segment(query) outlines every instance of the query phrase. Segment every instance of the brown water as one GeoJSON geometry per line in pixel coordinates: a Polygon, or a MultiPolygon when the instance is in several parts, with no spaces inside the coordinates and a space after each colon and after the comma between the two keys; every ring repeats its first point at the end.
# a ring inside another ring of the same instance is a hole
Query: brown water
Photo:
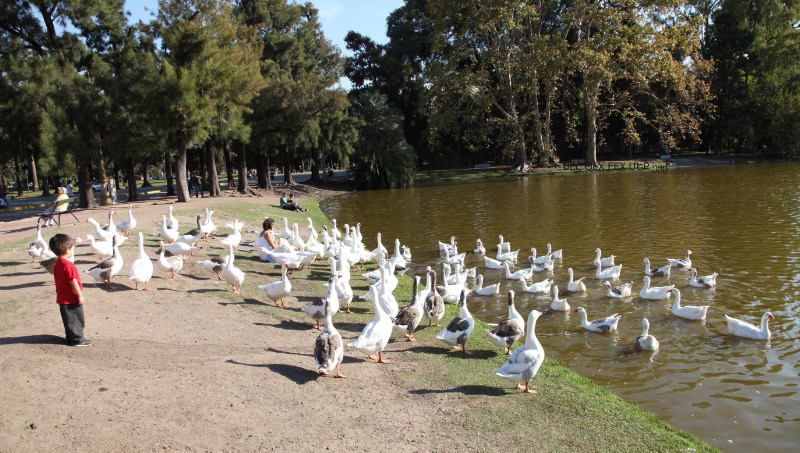
{"type": "Polygon", "coordinates": [[[520,264],[526,263],[532,246],[542,255],[548,242],[563,250],[563,263],[557,264],[553,274],[558,285],[565,291],[568,266],[588,284],[586,295],[563,295],[572,307],[585,306],[590,319],[621,313],[618,333],[600,334],[581,330],[578,313],[546,312],[537,323],[537,333],[549,356],[639,406],[723,449],[796,451],[800,440],[800,397],[797,389],[800,366],[798,309],[800,297],[800,163],[674,169],[665,174],[644,171],[513,178],[499,182],[343,194],[323,201],[323,211],[341,224],[361,222],[366,245],[372,249],[379,231],[390,250],[395,237],[412,248],[414,266],[409,274],[440,262],[437,241],[448,242],[451,235],[458,237],[459,252],[467,252],[467,267],[477,266],[487,285],[501,281],[501,296],[469,298],[472,313],[489,322],[506,316],[505,290],[516,289],[518,311],[526,315],[531,309],[548,310],[551,298],[522,292],[519,283],[506,280],[503,271],[485,269],[482,259],[472,253],[477,237],[483,240],[489,256],[495,256],[500,233],[520,255],[520,264]],[[684,305],[711,305],[706,324],[674,317],[667,301],[647,301],[638,297],[644,267],[641,259],[648,256],[654,265],[666,265],[665,258],[683,258],[686,248],[693,250],[692,261],[701,276],[719,271],[717,290],[693,288],[688,283],[688,272],[674,270],[670,282],[662,277],[654,277],[653,285],[674,284],[682,291],[684,305]],[[633,298],[620,300],[606,298],[601,281],[595,278],[591,265],[596,247],[603,248],[603,256],[614,254],[623,266],[621,282],[635,281],[633,298]],[[768,342],[729,337],[723,313],[755,323],[767,309],[776,317],[770,324],[773,335],[768,342]],[[632,345],[641,331],[641,317],[647,317],[661,348],[656,354],[635,352],[632,345]]]}

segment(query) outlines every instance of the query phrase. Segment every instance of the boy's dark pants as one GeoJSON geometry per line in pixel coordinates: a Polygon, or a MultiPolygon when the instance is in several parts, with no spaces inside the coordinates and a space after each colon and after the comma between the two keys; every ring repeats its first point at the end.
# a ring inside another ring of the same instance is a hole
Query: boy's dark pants
{"type": "Polygon", "coordinates": [[[66,304],[62,305],[59,305],[62,319],[64,325],[67,343],[71,345],[78,343],[84,340],[83,332],[85,324],[83,306],[78,304],[66,304]]]}

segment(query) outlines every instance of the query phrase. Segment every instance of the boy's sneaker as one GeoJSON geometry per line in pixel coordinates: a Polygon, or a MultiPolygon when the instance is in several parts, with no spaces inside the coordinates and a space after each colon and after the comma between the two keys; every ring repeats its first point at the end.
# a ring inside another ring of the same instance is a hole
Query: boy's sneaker
{"type": "Polygon", "coordinates": [[[92,341],[88,339],[85,339],[77,343],[73,344],[73,346],[78,347],[84,347],[92,345],[92,341]]]}

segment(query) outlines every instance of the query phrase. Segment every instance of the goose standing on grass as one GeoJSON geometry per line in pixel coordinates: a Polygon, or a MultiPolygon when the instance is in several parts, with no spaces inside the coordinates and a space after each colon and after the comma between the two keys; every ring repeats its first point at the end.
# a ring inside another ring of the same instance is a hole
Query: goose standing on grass
{"type": "Polygon", "coordinates": [[[327,295],[323,298],[317,298],[309,305],[301,309],[303,312],[316,321],[317,329],[321,331],[320,320],[326,319],[326,311],[330,311],[332,313],[338,312],[339,308],[339,303],[336,288],[337,275],[333,275],[329,278],[327,295]]]}
{"type": "Polygon", "coordinates": [[[483,281],[484,279],[482,274],[477,275],[478,281],[477,287],[473,289],[474,293],[479,296],[494,296],[499,294],[499,282],[485,287],[483,287],[483,281]]]}
{"type": "Polygon", "coordinates": [[[681,306],[681,293],[679,289],[675,288],[669,291],[675,295],[675,298],[672,307],[672,313],[676,316],[690,320],[697,320],[704,321],[707,315],[707,311],[710,306],[681,306]]]}
{"type": "Polygon", "coordinates": [[[221,241],[223,245],[227,246],[231,246],[235,249],[240,243],[242,238],[241,231],[244,224],[237,221],[239,220],[235,218],[233,226],[233,233],[229,235],[221,241]]]}
{"type": "Polygon", "coordinates": [[[396,332],[403,333],[407,341],[413,342],[417,340],[413,338],[413,332],[419,324],[423,316],[423,305],[418,293],[420,277],[415,275],[413,285],[412,300],[410,304],[402,309],[393,320],[393,327],[396,332]]]}
{"type": "Polygon", "coordinates": [[[554,311],[558,311],[567,312],[571,309],[566,299],[558,299],[559,293],[557,285],[553,285],[552,289],[553,293],[553,300],[551,303],[550,308],[554,311]]]}
{"type": "Polygon", "coordinates": [[[512,345],[523,335],[525,328],[524,320],[515,308],[514,301],[514,290],[508,290],[508,317],[502,320],[491,329],[484,329],[491,343],[498,347],[503,347],[506,354],[510,354],[512,345]]]}
{"type": "Polygon", "coordinates": [[[228,246],[229,253],[227,262],[221,271],[221,275],[225,281],[233,287],[234,294],[241,294],[241,285],[245,278],[245,273],[234,265],[234,254],[232,246],[228,246]]]}
{"type": "Polygon", "coordinates": [[[768,340],[772,336],[768,326],[768,320],[774,319],[773,315],[769,312],[767,312],[762,315],[760,328],[752,324],[730,317],[726,313],[725,318],[727,323],[729,334],[736,336],[758,340],[768,340]]]}
{"type": "Polygon", "coordinates": [[[209,269],[214,272],[217,276],[219,280],[223,280],[220,273],[227,262],[227,256],[216,256],[206,260],[196,263],[201,266],[209,269]]]}
{"type": "Polygon", "coordinates": [[[373,306],[375,313],[373,320],[366,324],[361,333],[353,343],[347,345],[353,347],[366,354],[369,359],[373,360],[377,359],[378,363],[391,363],[383,359],[382,352],[390,339],[392,331],[392,319],[383,311],[378,302],[377,289],[372,285],[369,291],[374,293],[371,298],[373,302],[373,306]]]}
{"type": "Polygon", "coordinates": [[[194,255],[194,253],[204,248],[201,246],[192,246],[186,243],[180,242],[174,242],[176,243],[167,244],[164,246],[168,251],[174,255],[179,256],[183,259],[184,263],[186,263],[186,255],[194,255]]]}
{"type": "Polygon", "coordinates": [[[139,254],[136,260],[132,264],[130,272],[130,279],[134,281],[136,285],[135,290],[139,290],[138,286],[141,282],[145,285],[144,290],[149,292],[148,283],[153,274],[153,265],[151,259],[146,254],[144,250],[143,239],[143,234],[139,231],[139,254]]]}
{"type": "Polygon", "coordinates": [[[605,258],[601,258],[602,253],[600,248],[596,248],[596,257],[594,261],[598,261],[600,261],[601,265],[605,267],[610,267],[615,265],[615,256],[613,255],[610,256],[605,258]]]}
{"type": "Polygon", "coordinates": [[[574,311],[580,313],[581,319],[581,327],[587,330],[598,332],[605,333],[617,330],[619,320],[621,316],[618,314],[614,314],[605,318],[597,319],[590,322],[592,323],[587,322],[587,313],[583,307],[579,307],[574,311]]]}
{"type": "Polygon", "coordinates": [[[112,258],[105,260],[93,267],[85,271],[85,273],[90,274],[97,282],[105,282],[110,290],[114,289],[111,285],[111,279],[119,273],[123,266],[123,260],[118,248],[117,237],[116,235],[112,238],[113,254],[112,258]]]}
{"type": "Polygon", "coordinates": [[[684,269],[688,269],[692,267],[692,262],[690,256],[693,252],[687,249],[685,256],[685,259],[675,259],[667,258],[671,266],[680,268],[684,269]]]}
{"type": "Polygon", "coordinates": [[[315,343],[314,354],[316,361],[316,370],[321,375],[328,375],[335,367],[336,371],[335,378],[344,378],[340,371],[340,366],[343,360],[343,342],[341,336],[334,326],[332,320],[332,311],[326,302],[325,307],[325,328],[317,337],[315,343]]]}
{"type": "Polygon", "coordinates": [[[432,286],[431,271],[431,266],[426,266],[425,273],[426,283],[425,287],[420,289],[419,294],[419,298],[424,302],[428,295],[431,291],[432,286]]]}
{"type": "Polygon", "coordinates": [[[670,264],[660,267],[651,270],[651,266],[649,258],[644,258],[643,261],[645,264],[645,275],[650,276],[666,276],[668,279],[670,276],[670,271],[672,266],[670,264]]]}
{"type": "Polygon", "coordinates": [[[167,228],[176,230],[177,232],[179,225],[179,223],[177,219],[173,214],[174,207],[171,203],[168,207],[167,222],[167,228]]]}
{"type": "Polygon", "coordinates": [[[473,249],[473,253],[483,255],[485,255],[485,248],[480,238],[479,240],[479,237],[476,241],[476,246],[474,250],[473,249]]]}
{"type": "Polygon", "coordinates": [[[563,253],[562,249],[557,250],[553,251],[550,243],[548,243],[547,246],[548,253],[547,253],[553,260],[558,259],[559,261],[563,261],[563,253]]]}
{"type": "Polygon", "coordinates": [[[395,268],[401,270],[405,270],[407,265],[406,261],[401,251],[400,246],[400,240],[395,238],[395,249],[394,253],[390,258],[390,262],[392,262],[395,268]]]}
{"type": "Polygon", "coordinates": [[[381,282],[378,289],[376,284],[372,287],[376,287],[379,305],[383,311],[387,314],[389,318],[394,318],[398,313],[399,309],[398,304],[393,294],[387,279],[387,275],[389,272],[383,267],[381,267],[381,282]]]}
{"type": "Polygon", "coordinates": [[[285,264],[281,266],[281,280],[264,285],[260,285],[259,289],[263,292],[266,297],[274,302],[276,306],[286,307],[284,298],[289,295],[292,289],[291,281],[290,283],[287,273],[289,266],[285,264]],[[280,300],[281,305],[277,305],[280,300]]]}
{"type": "Polygon", "coordinates": [[[113,247],[112,242],[106,241],[97,241],[92,234],[87,234],[85,240],[89,242],[89,247],[91,252],[97,256],[102,260],[110,259],[113,255],[113,247]]]}
{"type": "Polygon", "coordinates": [[[372,260],[373,260],[379,263],[389,255],[387,249],[383,246],[382,241],[382,236],[380,232],[377,235],[377,247],[371,252],[372,256],[372,260]]]}
{"type": "Polygon", "coordinates": [[[199,239],[203,234],[201,228],[201,220],[202,216],[198,214],[196,217],[197,228],[191,230],[184,234],[180,234],[178,238],[178,242],[179,242],[191,245],[195,245],[199,239]]]}
{"type": "Polygon", "coordinates": [[[129,218],[117,225],[117,233],[125,233],[127,237],[130,237],[132,231],[137,225],[137,220],[133,217],[132,211],[135,206],[133,205],[129,205],[128,210],[129,218]]]}
{"type": "Polygon", "coordinates": [[[606,296],[614,298],[623,298],[631,296],[632,292],[633,281],[619,286],[612,287],[609,281],[604,281],[604,285],[607,290],[606,296]]]}
{"type": "Polygon", "coordinates": [[[659,342],[654,336],[649,334],[649,322],[646,318],[642,318],[642,323],[643,329],[642,333],[635,341],[635,347],[637,350],[654,351],[659,350],[659,342]]]}
{"type": "Polygon", "coordinates": [[[165,257],[165,247],[163,241],[159,241],[160,249],[161,247],[160,254],[157,260],[157,264],[160,269],[164,271],[171,272],[173,276],[169,279],[174,281],[176,277],[176,273],[180,272],[184,264],[184,260],[180,256],[175,256],[168,258],[165,257]]]}
{"type": "Polygon", "coordinates": [[[568,292],[586,292],[586,287],[582,280],[586,277],[583,277],[577,280],[574,280],[573,272],[573,268],[568,268],[569,280],[567,287],[568,292]]]}
{"type": "Polygon", "coordinates": [[[594,263],[596,267],[596,277],[600,279],[611,279],[618,280],[622,269],[622,265],[617,265],[606,269],[602,269],[601,261],[596,260],[594,263]]]}
{"type": "Polygon", "coordinates": [[[446,301],[454,302],[458,300],[458,297],[461,291],[466,289],[464,285],[460,281],[455,284],[451,284],[448,282],[450,275],[450,268],[446,266],[443,266],[443,285],[436,289],[441,290],[442,298],[446,301]]]}
{"type": "Polygon", "coordinates": [[[701,277],[697,277],[697,271],[694,267],[690,269],[691,274],[691,278],[689,284],[692,286],[703,288],[715,288],[716,284],[716,279],[719,273],[715,272],[713,274],[701,277]]]}
{"type": "Polygon", "coordinates": [[[644,285],[640,292],[640,296],[645,299],[657,300],[660,299],[666,299],[670,298],[671,290],[676,286],[674,285],[655,287],[650,287],[650,277],[646,276],[643,276],[644,285]]]}
{"type": "Polygon", "coordinates": [[[343,274],[337,274],[338,277],[337,282],[337,293],[340,303],[346,305],[346,313],[351,313],[350,306],[354,297],[354,294],[352,288],[349,283],[349,280],[343,280],[343,274]]]}
{"type": "Polygon", "coordinates": [[[517,281],[522,282],[522,287],[524,292],[532,293],[545,294],[549,294],[553,283],[553,279],[546,279],[539,282],[528,285],[527,286],[526,279],[522,278],[517,281]]]}
{"type": "Polygon", "coordinates": [[[110,233],[115,233],[117,232],[117,228],[113,221],[113,216],[116,212],[114,210],[110,210],[108,214],[108,224],[104,227],[103,228],[104,230],[110,233]]]}
{"type": "Polygon", "coordinates": [[[179,237],[179,233],[177,228],[170,228],[168,225],[168,221],[166,216],[162,215],[162,224],[159,230],[158,235],[164,240],[169,243],[173,243],[177,241],[179,237]]]}
{"type": "Polygon", "coordinates": [[[494,370],[494,374],[500,377],[516,383],[516,388],[522,390],[526,393],[537,394],[537,391],[529,388],[529,383],[537,374],[545,358],[545,352],[535,333],[536,322],[541,315],[541,311],[533,310],[528,314],[527,325],[528,331],[524,345],[514,350],[508,360],[501,368],[494,370]],[[523,388],[522,382],[526,383],[523,388]]]}
{"type": "Polygon", "coordinates": [[[212,239],[215,239],[215,233],[217,229],[211,218],[214,212],[209,210],[208,208],[204,208],[205,210],[205,216],[202,223],[200,228],[203,233],[205,242],[208,242],[209,235],[212,239]]]}
{"type": "Polygon", "coordinates": [[[460,345],[464,354],[472,354],[465,347],[466,343],[470,336],[474,327],[474,319],[467,307],[466,299],[467,291],[462,289],[459,298],[458,306],[460,307],[460,312],[458,316],[453,318],[445,329],[435,337],[441,340],[452,346],[452,349],[457,349],[460,345]]]}
{"type": "Polygon", "coordinates": [[[424,303],[424,312],[429,321],[428,328],[434,321],[437,328],[439,325],[439,320],[441,320],[445,312],[444,300],[438,292],[436,282],[437,284],[437,275],[435,271],[431,269],[430,273],[432,276],[432,284],[431,289],[425,298],[424,303]]]}
{"type": "Polygon", "coordinates": [[[95,229],[95,233],[98,239],[111,242],[112,238],[117,234],[111,233],[102,228],[97,221],[92,218],[86,218],[86,222],[92,223],[95,229]]]}

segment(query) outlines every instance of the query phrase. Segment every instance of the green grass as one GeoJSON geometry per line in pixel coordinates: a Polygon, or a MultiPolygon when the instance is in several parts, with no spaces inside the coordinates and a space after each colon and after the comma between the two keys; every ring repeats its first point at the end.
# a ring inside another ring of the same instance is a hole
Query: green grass
{"type": "Polygon", "coordinates": [[[501,179],[509,176],[508,167],[496,168],[472,169],[455,169],[445,170],[423,171],[417,173],[414,180],[414,186],[418,187],[438,185],[458,184],[498,179],[501,179]]]}

